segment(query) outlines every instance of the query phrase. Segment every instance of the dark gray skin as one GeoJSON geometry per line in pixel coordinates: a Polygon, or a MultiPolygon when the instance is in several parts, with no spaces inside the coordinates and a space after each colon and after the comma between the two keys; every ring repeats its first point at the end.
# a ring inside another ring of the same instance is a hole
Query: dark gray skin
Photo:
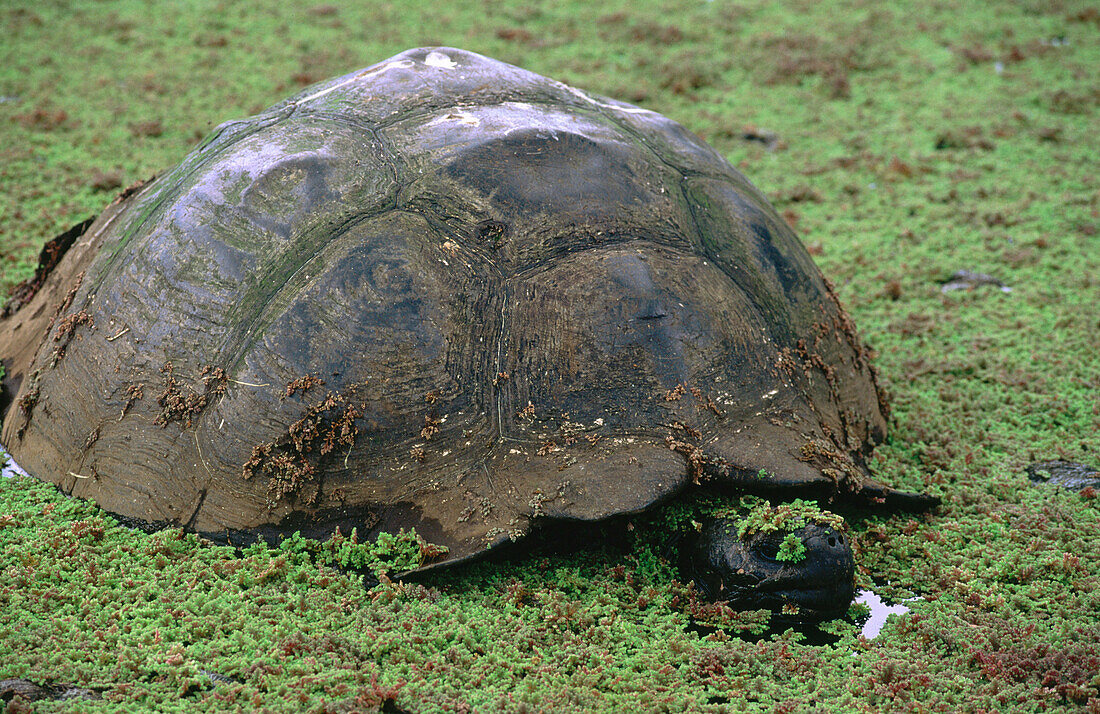
{"type": "Polygon", "coordinates": [[[410,528],[448,552],[423,568],[452,565],[521,538],[545,521],[595,522],[636,513],[696,488],[885,506],[927,508],[936,500],[876,483],[865,463],[886,430],[886,407],[867,353],[835,295],[794,233],[750,182],[697,136],[659,114],[576,89],[502,62],[452,48],[420,48],[312,87],[256,116],[221,125],[175,168],[120,195],[99,217],[68,232],[45,250],[39,271],[0,319],[2,442],[27,472],[136,523],[171,525],[236,543],[293,534],[325,539],[336,527],[364,538],[410,528]]]}
{"type": "Polygon", "coordinates": [[[727,602],[734,609],[769,609],[780,613],[785,606],[796,606],[799,610],[789,618],[801,622],[814,622],[844,615],[854,595],[854,558],[848,537],[830,526],[811,523],[793,531],[756,532],[742,537],[738,535],[740,521],[736,519],[714,519],[703,524],[700,532],[683,553],[681,568],[707,598],[727,602]],[[799,538],[807,551],[798,562],[777,560],[780,544],[790,532],[799,538]]]}
{"type": "Polygon", "coordinates": [[[95,690],[62,684],[52,684],[38,685],[26,679],[5,679],[0,681],[0,702],[9,702],[16,701],[33,702],[45,700],[51,701],[88,700],[95,700],[102,699],[102,695],[95,690]]]}
{"type": "Polygon", "coordinates": [[[1054,487],[1060,487],[1070,490],[1077,491],[1091,487],[1095,489],[1100,487],[1100,468],[1090,465],[1062,460],[1055,460],[1035,463],[1026,467],[1026,471],[1031,481],[1054,487]]]}

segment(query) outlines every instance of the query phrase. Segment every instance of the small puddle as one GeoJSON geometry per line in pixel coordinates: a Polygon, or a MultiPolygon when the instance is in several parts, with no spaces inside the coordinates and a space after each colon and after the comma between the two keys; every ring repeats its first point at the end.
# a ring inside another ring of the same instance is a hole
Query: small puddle
{"type": "Polygon", "coordinates": [[[29,474],[20,467],[0,444],[0,476],[10,478],[17,476],[29,477],[29,474]]]}
{"type": "Polygon", "coordinates": [[[888,605],[875,592],[864,590],[858,593],[855,601],[865,605],[871,610],[870,615],[862,627],[861,634],[868,640],[874,639],[880,632],[890,615],[902,615],[911,609],[901,604],[888,605]]]}

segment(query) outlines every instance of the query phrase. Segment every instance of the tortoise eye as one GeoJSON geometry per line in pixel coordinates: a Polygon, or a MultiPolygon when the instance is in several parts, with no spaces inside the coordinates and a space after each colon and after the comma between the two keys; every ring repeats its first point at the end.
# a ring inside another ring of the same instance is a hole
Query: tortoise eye
{"type": "Polygon", "coordinates": [[[764,559],[772,561],[776,561],[783,539],[782,535],[775,533],[769,533],[759,538],[753,545],[752,550],[758,556],[764,559]]]}

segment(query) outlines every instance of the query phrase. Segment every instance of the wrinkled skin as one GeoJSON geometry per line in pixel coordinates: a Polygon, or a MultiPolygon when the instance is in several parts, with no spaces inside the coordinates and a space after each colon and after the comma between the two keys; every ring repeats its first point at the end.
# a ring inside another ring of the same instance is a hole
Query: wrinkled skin
{"type": "Polygon", "coordinates": [[[807,622],[833,618],[844,614],[854,595],[854,558],[848,537],[829,526],[811,523],[793,531],[759,532],[738,536],[738,519],[713,519],[704,524],[685,552],[683,568],[707,598],[729,602],[734,609],[768,609],[779,612],[786,606],[796,606],[799,610],[790,619],[807,622]],[[797,561],[778,559],[781,542],[790,533],[798,537],[806,551],[797,561]]]}
{"type": "Polygon", "coordinates": [[[492,59],[453,48],[420,48],[312,87],[256,116],[223,124],[175,168],[120,195],[99,217],[64,234],[0,323],[0,358],[4,365],[2,442],[26,471],[137,523],[173,525],[235,543],[301,533],[321,540],[338,528],[365,538],[409,528],[449,550],[426,568],[458,563],[525,536],[540,520],[597,522],[637,512],[697,488],[923,508],[935,501],[875,483],[865,463],[886,430],[886,409],[868,355],[835,295],[794,233],[743,175],[686,129],[659,114],[585,92],[492,59]]]}

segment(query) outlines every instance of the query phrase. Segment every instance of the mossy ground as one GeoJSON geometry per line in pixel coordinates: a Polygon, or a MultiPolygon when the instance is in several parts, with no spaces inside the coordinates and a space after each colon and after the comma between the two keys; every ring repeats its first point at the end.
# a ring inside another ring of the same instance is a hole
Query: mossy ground
{"type": "Polygon", "coordinates": [[[175,164],[215,124],[263,109],[304,85],[424,44],[457,45],[665,113],[704,136],[761,187],[799,232],[871,345],[894,405],[891,435],[873,461],[882,482],[941,495],[945,504],[933,514],[852,520],[862,583],[889,597],[921,596],[873,642],[860,640],[855,625],[835,621],[836,644],[810,646],[793,631],[754,642],[689,626],[693,615],[739,631],[760,627],[758,614],[737,615],[696,604],[652,540],[641,535],[631,547],[561,555],[541,552],[475,565],[417,585],[362,586],[361,580],[294,552],[253,549],[239,555],[173,531],[143,536],[33,480],[0,478],[0,676],[99,688],[102,702],[38,702],[40,711],[210,711],[497,710],[1038,711],[1060,706],[1100,710],[1100,512],[1095,498],[1029,484],[1022,467],[1047,458],[1100,462],[1100,184],[1097,180],[1100,14],[1087,0],[790,3],[677,0],[647,11],[625,1],[389,3],[303,6],[271,2],[9,2],[0,9],[0,288],[27,277],[43,241],[100,209],[120,187],[175,164]],[[939,282],[961,268],[991,273],[1011,287],[940,293],[939,282]],[[202,669],[233,678],[214,683],[202,669]]]}

